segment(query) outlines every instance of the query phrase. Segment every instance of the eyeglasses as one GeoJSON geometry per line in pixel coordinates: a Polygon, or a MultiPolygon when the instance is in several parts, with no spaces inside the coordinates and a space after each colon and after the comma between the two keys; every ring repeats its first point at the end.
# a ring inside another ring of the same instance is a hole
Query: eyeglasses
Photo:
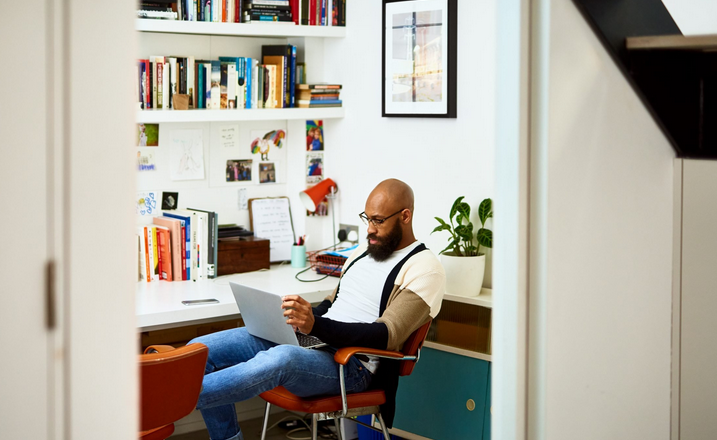
{"type": "Polygon", "coordinates": [[[377,228],[381,227],[385,221],[394,216],[402,212],[406,208],[404,208],[384,218],[371,218],[367,216],[365,212],[360,213],[359,216],[365,225],[369,225],[370,224],[377,228]]]}

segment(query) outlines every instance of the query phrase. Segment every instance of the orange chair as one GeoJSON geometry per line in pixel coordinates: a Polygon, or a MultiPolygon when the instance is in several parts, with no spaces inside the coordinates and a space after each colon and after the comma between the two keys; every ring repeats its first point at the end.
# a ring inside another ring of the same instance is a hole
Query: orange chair
{"type": "Polygon", "coordinates": [[[174,423],[192,412],[196,406],[201,389],[209,349],[205,345],[197,343],[178,348],[160,345],[148,347],[143,355],[139,355],[141,385],[140,392],[140,429],[139,438],[145,440],[164,440],[174,432],[174,423]]]}
{"type": "Polygon", "coordinates": [[[345,347],[338,350],[335,354],[334,358],[339,365],[341,395],[328,397],[302,398],[291,393],[281,386],[259,395],[267,402],[261,440],[265,440],[268,421],[271,405],[275,405],[287,410],[308,413],[312,413],[312,439],[317,440],[317,421],[322,420],[334,420],[338,432],[339,440],[341,440],[341,432],[338,419],[364,415],[376,415],[381,425],[381,430],[358,421],[356,422],[375,430],[383,433],[385,440],[390,440],[389,433],[381,415],[379,406],[386,402],[386,397],[384,391],[380,389],[371,389],[359,393],[347,394],[344,381],[344,367],[353,355],[369,355],[401,361],[399,368],[399,376],[405,376],[410,375],[419,357],[421,349],[431,323],[430,320],[412,333],[406,341],[401,351],[391,351],[359,347],[345,347]]]}

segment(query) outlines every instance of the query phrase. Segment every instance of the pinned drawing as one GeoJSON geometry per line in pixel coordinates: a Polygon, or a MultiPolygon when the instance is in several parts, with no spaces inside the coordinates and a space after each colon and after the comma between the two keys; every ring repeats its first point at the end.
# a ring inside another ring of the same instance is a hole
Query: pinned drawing
{"type": "Polygon", "coordinates": [[[204,165],[203,150],[202,129],[189,129],[187,130],[174,130],[171,135],[170,150],[170,178],[173,180],[195,180],[204,178],[204,165]]]}
{"type": "Polygon", "coordinates": [[[148,192],[139,192],[137,195],[136,214],[142,216],[150,216],[155,215],[158,208],[158,199],[157,192],[152,191],[148,192]]]}
{"type": "Polygon", "coordinates": [[[261,153],[261,161],[269,161],[268,153],[272,147],[281,148],[286,134],[284,130],[273,130],[261,135],[262,132],[252,131],[252,137],[256,137],[251,144],[251,150],[252,154],[261,153]]]}

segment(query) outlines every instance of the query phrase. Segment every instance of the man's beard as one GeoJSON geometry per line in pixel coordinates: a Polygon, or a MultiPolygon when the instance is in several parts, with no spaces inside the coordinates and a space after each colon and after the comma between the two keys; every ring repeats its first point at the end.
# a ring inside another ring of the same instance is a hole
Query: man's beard
{"type": "Polygon", "coordinates": [[[376,244],[369,243],[367,250],[368,254],[376,261],[384,261],[390,257],[390,256],[396,249],[402,240],[402,229],[399,222],[396,222],[395,225],[385,238],[380,238],[373,234],[368,234],[367,239],[377,240],[376,244]]]}

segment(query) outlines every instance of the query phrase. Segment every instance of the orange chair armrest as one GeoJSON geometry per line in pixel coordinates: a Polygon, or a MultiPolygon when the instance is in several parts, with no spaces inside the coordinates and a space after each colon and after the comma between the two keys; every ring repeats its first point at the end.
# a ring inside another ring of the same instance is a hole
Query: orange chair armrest
{"type": "Polygon", "coordinates": [[[335,353],[334,358],[337,363],[344,365],[346,365],[351,357],[358,354],[377,356],[395,359],[401,359],[404,357],[404,353],[397,351],[392,351],[361,347],[345,347],[340,349],[335,353]]]}
{"type": "Polygon", "coordinates": [[[151,350],[155,350],[160,353],[163,353],[175,350],[175,347],[168,345],[153,345],[149,346],[145,349],[144,354],[148,354],[151,350]]]}

